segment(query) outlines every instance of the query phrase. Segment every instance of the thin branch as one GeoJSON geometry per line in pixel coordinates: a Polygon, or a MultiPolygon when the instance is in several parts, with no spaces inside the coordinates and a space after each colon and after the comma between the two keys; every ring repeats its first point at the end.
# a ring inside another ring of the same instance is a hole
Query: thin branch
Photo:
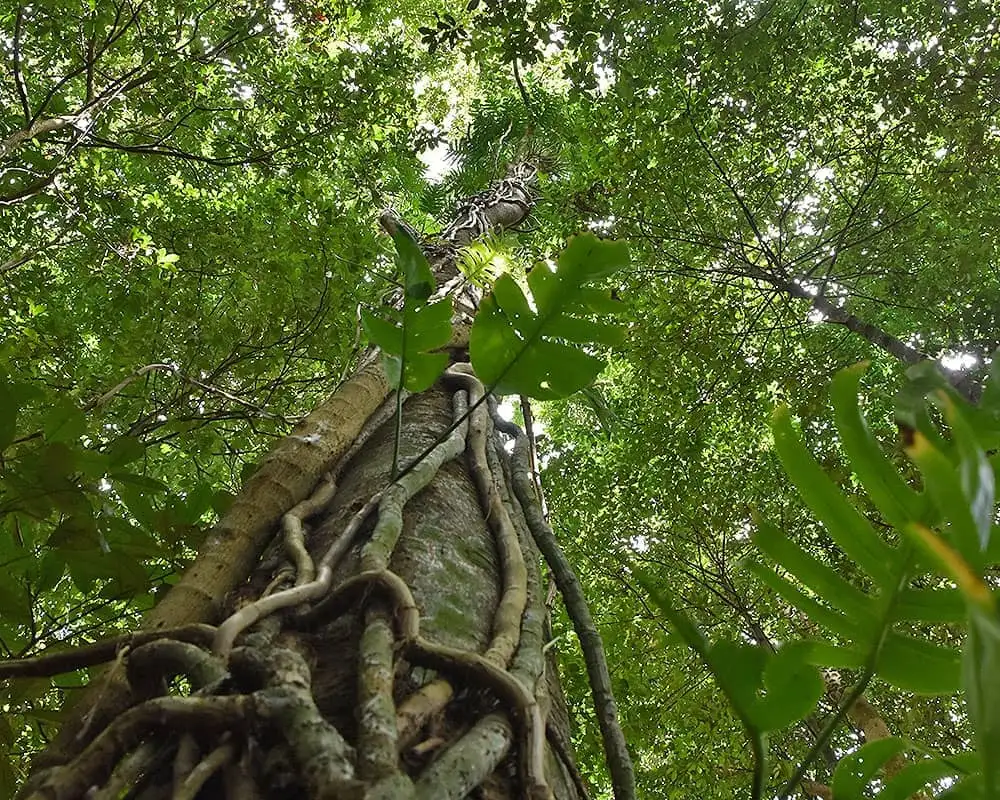
{"type": "Polygon", "coordinates": [[[494,421],[498,428],[515,438],[512,466],[513,490],[521,506],[533,539],[544,557],[563,596],[567,611],[581,644],[616,800],[634,800],[636,793],[634,771],[619,717],[601,637],[590,613],[586,597],[571,565],[541,512],[540,504],[535,496],[528,457],[529,443],[524,433],[495,414],[494,421]]]}
{"type": "Polygon", "coordinates": [[[534,107],[533,102],[523,82],[518,65],[518,59],[515,57],[512,61],[513,75],[519,92],[529,114],[533,119],[537,120],[538,116],[534,107]]]}
{"type": "Polygon", "coordinates": [[[173,375],[183,382],[190,384],[204,391],[221,397],[254,412],[261,417],[274,419],[287,424],[287,420],[279,415],[273,414],[231,393],[217,387],[202,382],[184,374],[174,364],[160,363],[154,363],[142,367],[94,400],[84,406],[82,410],[86,412],[100,408],[105,405],[125,388],[149,373],[155,371],[166,372],[173,375]]]}
{"type": "Polygon", "coordinates": [[[13,39],[13,75],[14,81],[24,116],[26,126],[30,125],[32,118],[25,81],[21,68],[21,35],[23,30],[24,4],[19,4],[16,12],[13,39]]]}

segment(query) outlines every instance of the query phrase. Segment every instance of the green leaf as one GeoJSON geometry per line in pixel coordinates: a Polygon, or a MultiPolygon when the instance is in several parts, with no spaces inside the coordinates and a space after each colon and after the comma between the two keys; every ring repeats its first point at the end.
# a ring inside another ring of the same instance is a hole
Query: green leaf
{"type": "Polygon", "coordinates": [[[708,662],[718,683],[733,704],[739,717],[748,721],[753,729],[765,732],[783,728],[809,715],[824,692],[824,683],[817,669],[806,661],[808,649],[794,645],[780,649],[775,653],[762,647],[735,643],[723,640],[716,643],[709,649],[708,662]]]}
{"type": "Polygon", "coordinates": [[[770,567],[755,561],[747,561],[747,568],[760,580],[780,597],[791,605],[804,613],[815,623],[846,638],[852,638],[858,631],[852,620],[816,600],[801,589],[779,575],[770,567]]]}
{"type": "Polygon", "coordinates": [[[865,796],[864,791],[869,782],[873,780],[881,768],[892,758],[906,749],[906,743],[897,737],[888,737],[867,743],[855,751],[840,758],[834,773],[831,786],[835,800],[862,800],[865,796]]]}
{"type": "Polygon", "coordinates": [[[403,275],[405,295],[410,298],[422,301],[427,300],[433,293],[435,289],[435,278],[426,257],[414,239],[402,227],[396,227],[392,235],[396,251],[396,263],[403,275]]]}
{"type": "Polygon", "coordinates": [[[31,599],[29,594],[21,583],[8,577],[5,581],[0,581],[0,616],[8,622],[19,625],[28,625],[31,621],[31,599]]]}
{"type": "Polygon", "coordinates": [[[995,480],[991,464],[978,440],[977,435],[957,403],[946,401],[943,411],[950,426],[957,446],[958,465],[962,490],[973,520],[980,551],[984,552],[989,548],[991,527],[995,516],[995,480]]]}
{"type": "Polygon", "coordinates": [[[824,525],[831,537],[844,552],[855,561],[884,588],[894,588],[896,565],[900,564],[900,554],[880,537],[868,522],[846,499],[838,486],[828,477],[802,443],[792,426],[790,415],[787,406],[780,406],[774,413],[772,420],[772,431],[777,452],[786,472],[808,505],[824,525]]]}
{"type": "Polygon", "coordinates": [[[878,624],[874,606],[870,598],[837,573],[794,543],[773,525],[765,520],[758,520],[754,542],[762,551],[828,603],[839,609],[861,630],[873,631],[878,624]]]}
{"type": "Polygon", "coordinates": [[[76,405],[67,400],[61,398],[56,400],[44,420],[42,427],[46,440],[50,442],[61,442],[71,444],[76,444],[86,430],[87,422],[85,415],[76,405]]]}
{"type": "Polygon", "coordinates": [[[0,796],[14,797],[16,788],[16,780],[10,758],[5,754],[8,748],[0,748],[0,780],[0,796]]]}
{"type": "Polygon", "coordinates": [[[878,796],[878,800],[908,800],[930,784],[952,776],[969,774],[978,768],[978,759],[974,753],[967,753],[947,758],[924,758],[905,766],[887,782],[878,796]]]}
{"type": "Polygon", "coordinates": [[[39,567],[39,575],[36,588],[39,592],[45,592],[55,587],[65,572],[65,558],[61,552],[54,550],[49,550],[43,555],[39,567]]]}
{"type": "Polygon", "coordinates": [[[108,474],[109,479],[126,485],[135,487],[149,492],[160,493],[165,493],[169,491],[169,487],[161,481],[147,476],[124,472],[119,472],[115,471],[108,474]]]}
{"type": "Polygon", "coordinates": [[[900,592],[899,597],[893,609],[893,618],[897,620],[907,620],[925,622],[958,623],[964,621],[966,616],[966,606],[961,592],[957,589],[905,589],[900,592]]]}
{"type": "Polygon", "coordinates": [[[945,454],[933,445],[932,441],[920,432],[914,432],[906,450],[908,456],[918,467],[923,475],[927,491],[938,509],[950,523],[947,530],[951,543],[973,567],[980,567],[984,560],[980,545],[979,527],[963,486],[962,477],[945,454]]]}
{"type": "Polygon", "coordinates": [[[28,383],[11,382],[4,375],[0,375],[0,419],[0,453],[16,438],[17,428],[17,418],[24,405],[29,401],[38,397],[41,393],[38,388],[28,383]]]}
{"type": "Polygon", "coordinates": [[[989,377],[985,384],[979,405],[980,409],[989,412],[1000,412],[1000,349],[994,352],[990,365],[989,377]]]}
{"type": "Polygon", "coordinates": [[[94,550],[100,548],[100,538],[94,518],[87,516],[68,517],[59,523],[47,541],[47,546],[63,551],[94,550]]]}
{"type": "Polygon", "coordinates": [[[961,687],[961,656],[957,650],[905,634],[890,632],[886,637],[879,654],[877,669],[878,676],[887,682],[903,690],[925,695],[940,695],[956,693],[961,687]]]}
{"type": "Polygon", "coordinates": [[[403,312],[390,312],[394,318],[390,320],[380,318],[363,308],[361,318],[362,326],[371,341],[382,350],[384,364],[389,382],[398,389],[404,388],[412,392],[423,391],[432,385],[447,366],[449,359],[448,353],[430,352],[448,345],[452,335],[452,305],[449,299],[426,303],[435,288],[434,277],[426,257],[411,237],[404,230],[398,230],[393,236],[397,251],[396,260],[404,276],[403,312]]]}
{"type": "Polygon", "coordinates": [[[605,278],[626,266],[629,258],[627,249],[622,242],[603,241],[589,233],[573,238],[560,256],[554,270],[543,264],[537,266],[527,275],[531,302],[510,275],[501,275],[480,306],[470,336],[470,355],[478,376],[499,393],[529,395],[543,400],[564,397],[589,385],[605,366],[604,361],[586,350],[587,346],[619,344],[625,334],[622,326],[593,318],[595,314],[619,313],[623,307],[607,293],[588,285],[605,278]]]}
{"type": "Polygon", "coordinates": [[[114,468],[122,467],[143,457],[145,453],[145,446],[137,438],[129,436],[122,436],[112,441],[109,445],[106,452],[108,457],[110,466],[114,468]]]}
{"type": "Polygon", "coordinates": [[[969,716],[974,726],[977,746],[984,766],[983,774],[986,797],[991,800],[1000,796],[1000,622],[995,611],[991,613],[970,605],[969,635],[966,642],[963,663],[963,680],[969,716]]]}
{"type": "Polygon", "coordinates": [[[858,405],[858,387],[868,362],[863,363],[838,371],[831,385],[831,395],[837,429],[853,470],[876,508],[890,524],[899,527],[919,517],[922,504],[919,496],[905,481],[872,435],[858,405]]]}
{"type": "Polygon", "coordinates": [[[447,366],[449,358],[447,353],[427,352],[447,345],[452,335],[451,320],[452,309],[450,301],[444,300],[431,304],[422,304],[405,298],[401,325],[397,325],[375,316],[366,310],[362,310],[362,325],[372,342],[382,349],[387,376],[391,384],[397,388],[405,388],[412,392],[418,392],[430,387],[447,366]]]}
{"type": "Polygon", "coordinates": [[[765,694],[758,701],[754,717],[764,731],[777,730],[788,726],[812,713],[825,690],[825,684],[819,672],[808,660],[809,648],[799,643],[790,643],[779,648],[776,653],[770,654],[763,676],[765,694]]]}

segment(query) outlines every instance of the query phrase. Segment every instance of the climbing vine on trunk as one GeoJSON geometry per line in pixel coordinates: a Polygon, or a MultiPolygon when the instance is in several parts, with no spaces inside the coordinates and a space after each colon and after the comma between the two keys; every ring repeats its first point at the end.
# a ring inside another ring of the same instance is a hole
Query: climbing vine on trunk
{"type": "MultiPolygon", "coordinates": [[[[619,310],[606,291],[590,285],[625,265],[625,248],[587,236],[575,238],[552,270],[541,266],[529,276],[532,304],[511,279],[502,277],[472,322],[473,364],[468,361],[468,323],[478,303],[454,267],[459,245],[492,228],[508,226],[529,211],[534,170],[518,165],[495,189],[466,201],[440,241],[417,244],[408,225],[388,214],[381,221],[396,243],[405,280],[393,320],[365,314],[365,326],[382,349],[385,371],[371,352],[360,370],[278,446],[219,525],[187,575],[149,618],[150,633],[138,634],[121,650],[87,711],[74,719],[21,792],[31,800],[53,800],[166,790],[181,798],[208,796],[269,797],[293,789],[315,798],[462,798],[479,786],[491,797],[578,798],[587,796],[553,698],[554,669],[546,657],[547,623],[535,540],[542,517],[537,496],[525,492],[523,456],[513,463],[496,424],[524,450],[523,434],[500,419],[477,367],[508,387],[556,397],[593,379],[602,362],[581,348],[618,339],[618,328],[589,317],[619,310]],[[465,558],[489,581],[457,588],[468,596],[450,605],[433,595],[455,589],[446,585],[449,560],[465,558]],[[442,298],[458,292],[453,333],[442,332],[441,299],[429,303],[434,285],[442,298]],[[344,672],[354,697],[346,703],[330,688],[344,672]],[[542,364],[555,353],[562,362],[542,364]]],[[[604,668],[595,693],[619,798],[634,798],[634,783],[604,668]]]]}

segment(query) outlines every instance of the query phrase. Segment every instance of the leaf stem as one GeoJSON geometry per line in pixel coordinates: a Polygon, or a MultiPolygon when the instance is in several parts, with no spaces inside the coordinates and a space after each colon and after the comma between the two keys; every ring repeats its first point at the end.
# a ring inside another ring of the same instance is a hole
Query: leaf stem
{"type": "Polygon", "coordinates": [[[909,578],[913,552],[912,546],[906,544],[904,552],[904,557],[895,587],[887,598],[881,618],[881,624],[879,634],[868,657],[861,677],[838,707],[837,711],[824,727],[791,778],[782,787],[779,797],[783,798],[791,796],[797,786],[803,779],[808,768],[827,744],[837,728],[847,715],[853,705],[861,696],[876,673],[879,656],[891,627],[891,616],[901,590],[909,578]]]}
{"type": "Polygon", "coordinates": [[[403,400],[402,386],[396,388],[396,402],[394,439],[391,472],[391,480],[394,481],[401,477],[399,473],[399,458],[401,438],[401,420],[403,400]]]}

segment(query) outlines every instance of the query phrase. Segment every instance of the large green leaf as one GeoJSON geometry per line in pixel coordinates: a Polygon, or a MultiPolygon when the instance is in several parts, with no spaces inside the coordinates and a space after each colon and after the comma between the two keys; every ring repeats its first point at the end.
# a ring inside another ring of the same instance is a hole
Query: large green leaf
{"type": "Polygon", "coordinates": [[[921,759],[906,765],[899,772],[886,782],[878,796],[878,800],[909,800],[923,789],[944,779],[967,775],[977,771],[980,767],[979,760],[975,753],[966,753],[946,758],[933,757],[921,759]]]}
{"type": "Polygon", "coordinates": [[[824,684],[818,670],[807,661],[807,649],[796,645],[784,647],[775,652],[758,645],[740,644],[722,640],[713,644],[708,653],[708,663],[719,684],[731,701],[740,717],[748,721],[755,730],[766,732],[784,728],[808,716],[823,693],[824,684]]]}
{"type": "Polygon", "coordinates": [[[772,428],[776,450],[787,474],[811,509],[816,514],[838,546],[884,588],[893,587],[901,555],[878,535],[870,524],[846,498],[841,490],[825,473],[806,448],[793,428],[788,408],[782,405],[773,413],[772,428]]]}
{"type": "Polygon", "coordinates": [[[924,757],[906,764],[890,778],[879,774],[894,757],[906,754],[912,746],[899,737],[889,737],[869,742],[839,760],[831,783],[834,800],[865,800],[876,797],[880,800],[908,800],[922,790],[943,779],[967,775],[976,771],[981,766],[975,753],[962,753],[950,758],[924,757]],[[877,777],[880,781],[881,789],[872,783],[877,777]]]}
{"type": "Polygon", "coordinates": [[[451,320],[452,304],[448,298],[431,303],[427,302],[435,288],[434,278],[427,259],[415,241],[401,228],[392,235],[396,248],[396,262],[404,277],[403,307],[401,311],[393,309],[386,311],[387,318],[381,318],[363,308],[361,315],[362,325],[370,340],[381,349],[388,379],[395,388],[416,392],[429,388],[448,365],[448,354],[436,351],[448,344],[452,334],[451,320]]]}
{"type": "Polygon", "coordinates": [[[984,786],[987,800],[1000,797],[1000,621],[995,610],[988,611],[970,606],[970,629],[963,660],[964,683],[969,715],[975,729],[977,746],[984,766],[984,786]]]}
{"type": "Polygon", "coordinates": [[[868,630],[873,634],[879,620],[874,616],[876,610],[869,597],[834,570],[793,542],[775,526],[764,520],[759,520],[754,540],[758,548],[828,603],[843,612],[859,632],[868,630]]]}
{"type": "MultiPolygon", "coordinates": [[[[978,472],[974,478],[975,485],[969,485],[963,479],[963,471],[956,467],[944,452],[934,446],[933,441],[920,432],[914,432],[906,449],[907,454],[919,468],[924,476],[928,492],[937,507],[950,524],[947,529],[948,537],[960,554],[974,566],[980,566],[983,562],[981,543],[988,540],[989,520],[985,522],[987,532],[981,537],[976,508],[971,502],[972,498],[967,494],[966,487],[977,496],[978,506],[988,505],[992,511],[992,478],[988,492],[983,489],[978,472]]],[[[992,477],[992,472],[987,463],[986,469],[992,477]]]]}
{"type": "Polygon", "coordinates": [[[886,762],[906,749],[906,742],[896,737],[889,737],[870,742],[851,753],[840,758],[835,769],[831,786],[835,800],[862,800],[865,796],[864,790],[875,777],[886,762]]]}
{"type": "Polygon", "coordinates": [[[564,397],[589,385],[604,367],[604,361],[590,351],[596,345],[613,345],[621,342],[625,328],[594,317],[621,312],[623,306],[609,294],[591,285],[608,277],[629,264],[628,250],[622,242],[602,241],[590,233],[574,237],[560,255],[554,269],[540,263],[527,275],[531,301],[508,273],[499,277],[480,306],[470,336],[470,355],[477,374],[498,393],[523,394],[542,399],[564,397]]]}
{"type": "Polygon", "coordinates": [[[858,401],[858,387],[867,365],[867,361],[839,371],[833,379],[830,390],[838,434],[850,461],[851,466],[874,505],[889,523],[898,527],[918,517],[922,506],[919,495],[903,478],[875,439],[861,413],[858,401]]]}

